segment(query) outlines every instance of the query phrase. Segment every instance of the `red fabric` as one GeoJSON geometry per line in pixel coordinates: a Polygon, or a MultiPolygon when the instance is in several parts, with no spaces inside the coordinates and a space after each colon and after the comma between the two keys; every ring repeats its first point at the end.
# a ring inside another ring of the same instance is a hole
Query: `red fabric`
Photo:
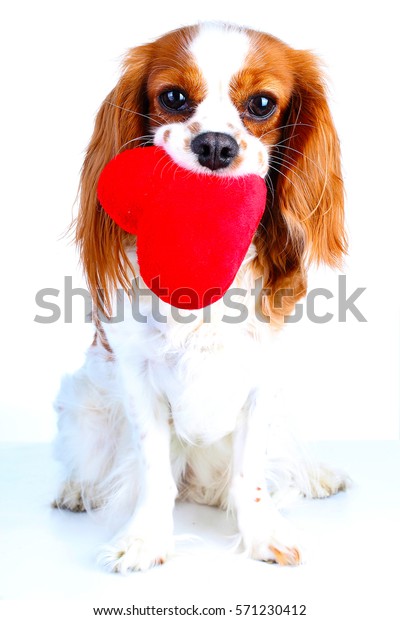
{"type": "Polygon", "coordinates": [[[232,178],[193,173],[176,165],[162,148],[155,147],[142,147],[123,152],[106,165],[100,177],[98,187],[98,197],[103,208],[118,225],[128,232],[137,235],[137,252],[141,275],[147,286],[163,300],[179,308],[195,309],[207,306],[223,296],[233,281],[247,251],[265,208],[266,186],[263,180],[255,175],[232,178]]]}

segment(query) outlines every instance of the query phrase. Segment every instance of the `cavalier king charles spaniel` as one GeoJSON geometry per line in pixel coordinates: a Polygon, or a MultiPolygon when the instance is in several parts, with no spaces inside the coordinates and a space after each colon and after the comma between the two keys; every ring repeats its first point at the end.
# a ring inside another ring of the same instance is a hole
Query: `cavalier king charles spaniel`
{"type": "Polygon", "coordinates": [[[346,250],[339,143],[327,102],[324,82],[317,59],[309,52],[295,50],[268,34],[221,23],[207,23],[174,30],[153,42],[130,50],[124,61],[122,76],[99,110],[82,170],[81,201],[75,232],[92,298],[95,336],[82,369],[64,379],[55,405],[59,421],[57,455],[65,468],[65,478],[53,505],[74,511],[104,509],[117,533],[100,555],[105,566],[116,572],[143,570],[164,562],[173,551],[173,511],[176,498],[219,507],[235,514],[242,550],[255,559],[293,566],[303,561],[298,535],[278,509],[274,494],[285,482],[307,497],[325,497],[346,488],[346,476],[321,466],[312,466],[301,459],[294,463],[269,450],[272,380],[274,365],[270,336],[306,292],[308,265],[313,262],[338,267],[346,250]],[[129,288],[134,277],[141,279],[135,251],[135,238],[118,227],[98,204],[97,185],[101,171],[116,154],[138,146],[160,145],[178,165],[191,171],[228,177],[257,173],[269,187],[265,212],[233,285],[245,289],[246,318],[239,323],[222,321],[223,299],[197,312],[195,322],[176,321],[169,305],[160,301],[166,321],[156,321],[148,296],[140,300],[142,320],[138,321],[127,311],[122,322],[99,320],[105,313],[111,316],[119,295],[130,308],[129,288]]]}

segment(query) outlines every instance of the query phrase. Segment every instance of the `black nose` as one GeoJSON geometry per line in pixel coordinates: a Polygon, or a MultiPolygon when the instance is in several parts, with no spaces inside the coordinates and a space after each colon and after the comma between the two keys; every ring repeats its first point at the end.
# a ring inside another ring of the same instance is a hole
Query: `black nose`
{"type": "Polygon", "coordinates": [[[198,156],[198,160],[201,165],[213,170],[217,170],[229,166],[239,151],[239,147],[234,138],[227,134],[216,132],[207,132],[199,135],[191,141],[191,150],[198,156]]]}

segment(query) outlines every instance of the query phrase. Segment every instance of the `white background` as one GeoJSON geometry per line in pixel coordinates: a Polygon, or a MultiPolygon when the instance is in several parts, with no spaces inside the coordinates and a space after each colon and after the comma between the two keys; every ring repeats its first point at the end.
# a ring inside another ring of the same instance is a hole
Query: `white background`
{"type": "MultiPolygon", "coordinates": [[[[91,337],[91,326],[84,326],[82,305],[76,300],[73,324],[42,325],[33,321],[38,312],[34,295],[43,288],[63,289],[64,275],[73,275],[76,287],[83,284],[73,249],[62,235],[71,222],[84,150],[89,140],[96,110],[117,79],[121,57],[128,48],[145,42],[170,29],[202,19],[227,20],[270,32],[295,47],[313,49],[325,63],[330,80],[331,106],[341,140],[347,197],[347,220],[350,237],[350,251],[345,270],[349,292],[358,287],[368,288],[356,304],[369,322],[360,323],[350,316],[346,323],[338,323],[334,300],[321,305],[321,310],[335,313],[334,321],[321,326],[305,321],[285,329],[279,362],[285,393],[285,405],[295,422],[299,435],[307,439],[398,439],[399,317],[399,204],[397,183],[399,176],[399,99],[397,18],[392,0],[376,2],[260,1],[143,2],[118,0],[57,3],[38,0],[9,3],[1,17],[1,113],[0,117],[2,223],[1,228],[1,357],[0,438],[7,441],[49,441],[54,436],[55,424],[51,405],[61,374],[79,365],[91,337]]],[[[337,290],[337,274],[326,270],[313,273],[309,284],[337,290]]]]}
{"type": "MultiPolygon", "coordinates": [[[[46,286],[62,290],[64,275],[73,275],[75,286],[83,285],[73,248],[61,236],[71,222],[84,150],[91,134],[95,112],[117,79],[120,59],[127,48],[147,41],[169,29],[204,19],[226,19],[273,33],[295,47],[315,50],[325,63],[330,79],[332,109],[342,143],[350,250],[345,271],[349,290],[367,286],[357,305],[369,321],[316,325],[305,321],[285,328],[277,362],[284,388],[279,394],[301,436],[307,439],[398,439],[399,384],[399,203],[397,186],[399,157],[398,19],[393,0],[369,1],[273,0],[201,0],[197,2],[72,0],[65,2],[16,0],[3,8],[0,20],[0,81],[1,233],[0,440],[35,442],[51,440],[56,429],[51,404],[62,373],[79,365],[91,337],[91,327],[83,325],[78,299],[73,323],[35,324],[35,293],[46,286]]],[[[194,553],[181,554],[159,569],[123,579],[97,570],[94,555],[107,536],[89,516],[49,510],[57,473],[48,446],[0,446],[1,547],[0,598],[22,599],[24,616],[35,613],[42,618],[92,618],[91,605],[203,603],[209,605],[268,603],[306,603],[310,620],[391,618],[396,616],[399,505],[398,492],[398,442],[321,442],[317,456],[351,473],[356,487],[325,502],[300,503],[290,514],[306,535],[308,563],[294,570],[259,563],[226,554],[228,528],[225,515],[209,507],[177,506],[177,532],[199,534],[208,542],[194,541],[194,553]],[[72,610],[67,598],[83,599],[72,610]]],[[[310,285],[337,289],[337,275],[327,269],[312,274],[310,285]]],[[[15,601],[5,601],[4,618],[21,618],[15,601]]],[[[335,312],[335,300],[321,304],[320,310],[335,312]]]]}

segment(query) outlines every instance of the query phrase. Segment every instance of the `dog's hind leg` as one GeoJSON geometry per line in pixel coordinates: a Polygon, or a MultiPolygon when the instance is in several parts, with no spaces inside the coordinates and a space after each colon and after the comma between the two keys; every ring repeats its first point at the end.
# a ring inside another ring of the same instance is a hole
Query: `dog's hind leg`
{"type": "Polygon", "coordinates": [[[58,415],[58,427],[59,431],[55,446],[55,456],[62,463],[64,470],[64,480],[53,503],[55,507],[77,511],[98,508],[103,504],[105,499],[100,489],[102,480],[106,478],[113,466],[116,456],[116,445],[121,434],[121,427],[124,423],[123,407],[115,364],[111,353],[95,342],[88,350],[84,365],[75,374],[64,376],[54,407],[58,415]]]}

